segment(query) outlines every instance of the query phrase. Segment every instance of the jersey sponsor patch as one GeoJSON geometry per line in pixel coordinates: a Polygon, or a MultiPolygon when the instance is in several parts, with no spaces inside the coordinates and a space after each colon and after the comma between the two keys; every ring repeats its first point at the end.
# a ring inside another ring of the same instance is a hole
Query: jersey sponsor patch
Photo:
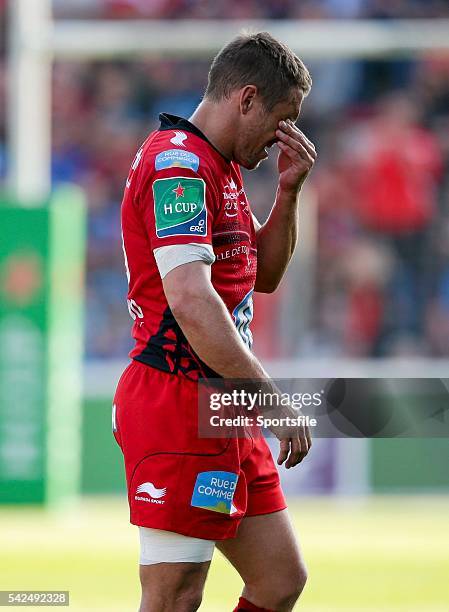
{"type": "Polygon", "coordinates": [[[205,199],[205,182],[199,178],[171,177],[169,178],[155,180],[153,184],[154,206],[156,234],[159,238],[174,236],[205,236],[207,232],[207,211],[205,199]]]}
{"type": "Polygon", "coordinates": [[[202,472],[197,475],[191,502],[191,506],[226,514],[231,514],[233,509],[232,503],[239,476],[235,473],[223,471],[211,471],[209,472],[202,472]]]}
{"type": "Polygon", "coordinates": [[[171,149],[162,152],[157,155],[155,159],[155,169],[159,170],[176,167],[191,169],[196,172],[199,166],[199,157],[195,154],[191,152],[178,149],[171,149]]]}

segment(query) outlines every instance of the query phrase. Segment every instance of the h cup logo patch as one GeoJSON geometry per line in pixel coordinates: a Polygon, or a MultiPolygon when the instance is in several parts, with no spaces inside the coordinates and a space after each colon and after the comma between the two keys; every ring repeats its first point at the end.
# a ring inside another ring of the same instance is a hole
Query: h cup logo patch
{"type": "Polygon", "coordinates": [[[154,210],[156,237],[161,238],[172,236],[207,236],[207,228],[206,185],[202,178],[177,176],[155,180],[153,184],[154,210]]]}

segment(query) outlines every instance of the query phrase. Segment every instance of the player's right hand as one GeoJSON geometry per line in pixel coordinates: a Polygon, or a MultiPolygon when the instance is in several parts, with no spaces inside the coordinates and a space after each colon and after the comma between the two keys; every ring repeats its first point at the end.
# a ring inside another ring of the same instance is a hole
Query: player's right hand
{"type": "MultiPolygon", "coordinates": [[[[288,469],[297,465],[306,457],[312,445],[312,440],[310,430],[307,425],[295,426],[297,427],[281,428],[274,427],[270,429],[280,441],[280,449],[277,461],[278,465],[282,465],[285,461],[285,467],[288,469]]],[[[295,410],[295,416],[299,415],[295,410]]]]}

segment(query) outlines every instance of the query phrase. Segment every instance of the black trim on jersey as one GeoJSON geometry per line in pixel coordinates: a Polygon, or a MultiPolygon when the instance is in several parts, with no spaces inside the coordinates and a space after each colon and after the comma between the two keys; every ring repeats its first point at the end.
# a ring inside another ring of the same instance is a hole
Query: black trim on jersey
{"type": "Polygon", "coordinates": [[[185,336],[171,311],[168,305],[164,312],[158,329],[155,334],[151,336],[142,352],[134,357],[135,360],[168,373],[176,374],[180,373],[195,380],[198,378],[222,378],[202,361],[201,361],[191,348],[185,336]],[[175,333],[176,340],[167,336],[167,332],[171,330],[175,333]],[[192,372],[197,374],[192,376],[192,372]]]}
{"type": "Polygon", "coordinates": [[[194,134],[205,141],[229,164],[231,161],[222,154],[210,141],[201,130],[192,123],[186,119],[169,113],[159,113],[159,118],[161,124],[158,131],[164,131],[176,129],[180,129],[194,134]]]}

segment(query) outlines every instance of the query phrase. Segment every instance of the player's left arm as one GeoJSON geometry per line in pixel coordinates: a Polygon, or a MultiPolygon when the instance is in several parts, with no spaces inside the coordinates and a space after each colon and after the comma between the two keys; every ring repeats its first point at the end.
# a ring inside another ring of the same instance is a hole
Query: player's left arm
{"type": "Polygon", "coordinates": [[[266,222],[261,226],[254,217],[257,240],[258,259],[255,291],[270,293],[276,289],[286,270],[294,251],[298,236],[299,214],[299,197],[302,186],[313,166],[317,155],[313,143],[298,129],[294,123],[289,120],[280,122],[276,135],[278,139],[277,145],[280,150],[278,160],[279,179],[275,203],[266,222]]]}

